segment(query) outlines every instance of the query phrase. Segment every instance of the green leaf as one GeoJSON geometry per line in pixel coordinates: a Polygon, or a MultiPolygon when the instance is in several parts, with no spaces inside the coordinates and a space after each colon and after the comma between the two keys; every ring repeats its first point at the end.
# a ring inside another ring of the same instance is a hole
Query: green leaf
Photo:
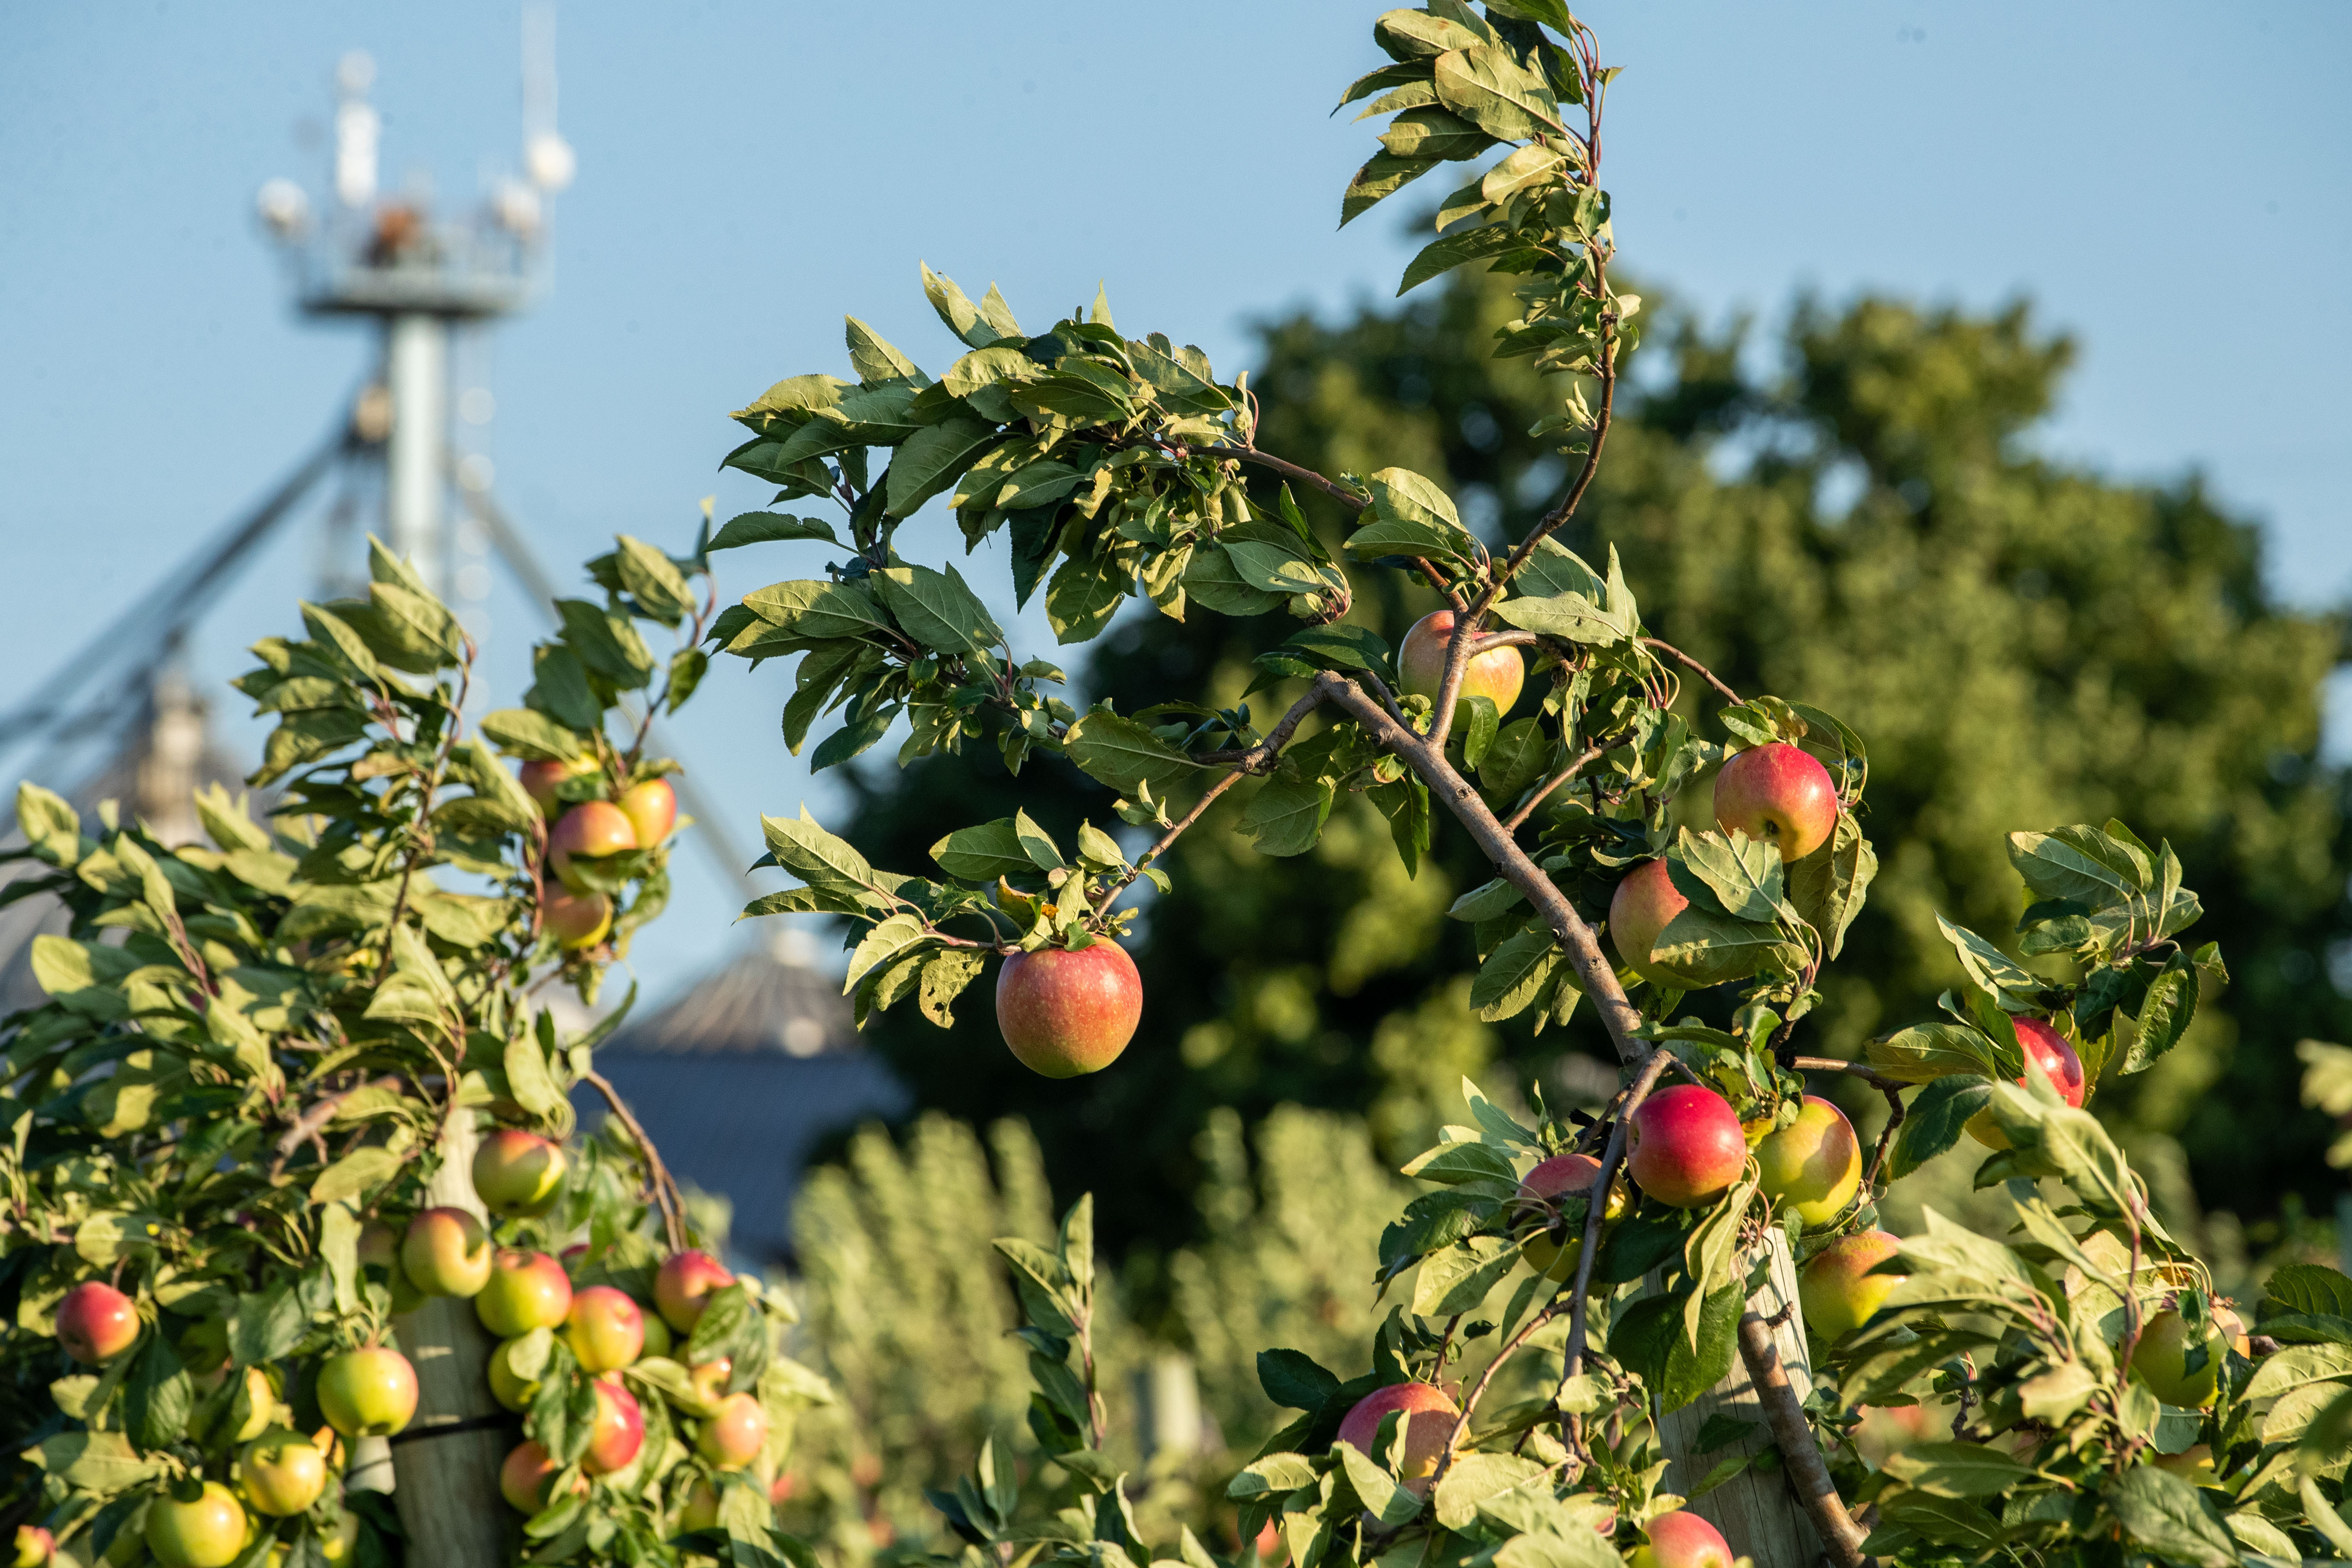
{"type": "Polygon", "coordinates": [[[1549,91],[1514,59],[1508,50],[1496,46],[1481,46],[1448,52],[1437,60],[1434,71],[1435,89],[1441,102],[1497,140],[1526,142],[1541,133],[1564,134],[1557,104],[1549,91]]]}
{"type": "Polygon", "coordinates": [[[120,1494],[163,1472],[163,1462],[140,1457],[120,1432],[67,1432],[47,1438],[24,1452],[25,1459],[72,1486],[103,1497],[120,1494]]]}
{"type": "Polygon", "coordinates": [[[2085,824],[2042,833],[2017,832],[2008,835],[2009,858],[2029,887],[2042,898],[2076,900],[2096,910],[2141,902],[2149,879],[2149,868],[2138,852],[2085,824]]]}
{"type": "Polygon", "coordinates": [[[326,1205],[340,1199],[357,1197],[373,1191],[400,1169],[403,1163],[400,1155],[384,1147],[368,1146],[352,1151],[325,1168],[312,1184],[309,1194],[313,1204],[326,1205]]]}
{"type": "Polygon", "coordinates": [[[1934,1495],[1949,1498],[1997,1497],[2016,1489],[2029,1479],[2032,1471],[2006,1452],[1979,1444],[1956,1441],[1915,1444],[1888,1458],[1884,1467],[1886,1472],[1907,1485],[1934,1495]]]}
{"type": "Polygon", "coordinates": [[[2275,1397],[2311,1384],[2352,1378],[2352,1346],[2323,1343],[2289,1346],[2262,1359],[2241,1398],[2248,1403],[2275,1397]]]}
{"type": "Polygon", "coordinates": [[[1539,923],[1508,936],[1489,953],[1475,977],[1468,1000],[1482,1022],[1498,1022],[1517,1016],[1533,1004],[1565,958],[1552,931],[1539,923]]]}
{"type": "Polygon", "coordinates": [[[1340,1390],[1340,1380],[1302,1352],[1294,1350],[1276,1349],[1258,1352],[1255,1363],[1260,1385],[1269,1399],[1281,1407],[1315,1411],[1340,1390]]]}
{"type": "Polygon", "coordinates": [[[1797,954],[1775,926],[1748,922],[1703,908],[1695,901],[1668,923],[1653,945],[1653,960],[1706,986],[1752,974],[1762,969],[1794,970],[1797,954]]]}
{"type": "Polygon", "coordinates": [[[124,1384],[125,1426],[140,1447],[152,1450],[184,1440],[194,1399],[194,1384],[167,1337],[152,1331],[124,1384]]]}
{"type": "Polygon", "coordinates": [[[919,973],[919,1009],[928,1020],[940,1028],[952,1026],[951,1004],[979,974],[986,963],[984,953],[961,949],[945,949],[924,960],[919,973]]]}
{"type": "Polygon", "coordinates": [[[926,382],[920,371],[913,363],[860,320],[853,316],[845,318],[846,344],[853,366],[863,383],[871,384],[900,379],[926,382]]]}
{"type": "Polygon", "coordinates": [[[1286,529],[1269,524],[1255,523],[1228,527],[1218,541],[1242,582],[1265,592],[1284,595],[1318,592],[1329,585],[1304,544],[1286,529]]]}
{"type": "Polygon", "coordinates": [[[18,785],[16,796],[16,822],[30,846],[47,865],[70,868],[80,858],[79,817],[73,808],[60,796],[26,780],[18,785]]]}
{"type": "Polygon", "coordinates": [[[1061,647],[1083,643],[1099,635],[1129,596],[1135,578],[1117,556],[1073,557],[1059,566],[1048,584],[1045,599],[1047,616],[1061,647]]]}
{"type": "Polygon", "coordinates": [[[1937,1020],[1913,1026],[1865,1043],[1864,1061],[1879,1073],[1903,1083],[1924,1083],[1955,1075],[1991,1078],[1999,1071],[1998,1053],[1992,1042],[1979,1032],[1966,1026],[1937,1020]]]}
{"type": "Polygon", "coordinates": [[[1013,818],[1002,818],[988,823],[954,831],[930,847],[930,857],[951,877],[983,885],[992,884],[999,877],[1033,878],[1038,869],[1022,846],[1013,818]]]}
{"type": "Polygon", "coordinates": [[[1498,877],[1460,896],[1446,910],[1448,918],[1474,923],[1499,918],[1524,901],[1525,896],[1510,880],[1498,877]]]}
{"type": "Polygon", "coordinates": [[[530,760],[571,761],[579,758],[582,749],[577,733],[541,713],[528,709],[510,709],[489,713],[480,721],[481,733],[508,753],[530,760]]]}
{"type": "Polygon", "coordinates": [[[616,563],[625,587],[640,606],[664,625],[675,626],[694,606],[695,597],[684,577],[664,552],[626,535],[616,536],[616,563]]]}
{"type": "Polygon", "coordinates": [[[604,704],[592,689],[586,666],[570,647],[560,642],[539,645],[532,649],[534,683],[525,695],[526,707],[549,716],[566,728],[583,735],[594,732],[603,724],[604,704]]]}
{"type": "Polygon", "coordinates": [[[1520,596],[1505,599],[1493,607],[1495,616],[1514,627],[1588,646],[1609,647],[1624,640],[1626,635],[1611,617],[1582,595],[1572,593],[1561,593],[1541,597],[1520,596]]]}
{"type": "Polygon", "coordinates": [[[984,654],[1003,644],[1005,637],[984,605],[950,564],[944,574],[919,564],[876,572],[869,576],[885,604],[905,630],[919,643],[943,652],[984,654]]]}
{"type": "Polygon", "coordinates": [[[2137,1017],[2132,1044],[2119,1072],[2126,1077],[2147,1069],[2180,1041],[2195,1016],[2200,985],[2196,967],[2188,951],[2176,948],[2157,977],[2151,981],[2137,1017]]]}
{"type": "Polygon", "coordinates": [[[2336,1269],[2318,1265],[2289,1263],[2274,1268],[2263,1285],[2265,1298],[2294,1312],[2313,1315],[2327,1315],[2352,1320],[2352,1279],[2336,1269]]]}
{"type": "Polygon", "coordinates": [[[1225,1494],[1229,1499],[1243,1500],[1282,1493],[1316,1484],[1319,1478],[1311,1461],[1305,1455],[1286,1452],[1265,1456],[1245,1466],[1230,1482],[1225,1494]]]}
{"type": "Polygon", "coordinates": [[[1839,812],[1830,842],[1786,868],[1787,896],[1796,911],[1822,935],[1827,959],[1835,959],[1842,952],[1844,936],[1864,904],[1878,867],[1874,852],[1851,812],[1839,812]]]}
{"type": "Polygon", "coordinates": [[[1276,776],[1262,786],[1252,799],[1237,826],[1255,839],[1255,847],[1262,853],[1281,858],[1304,853],[1318,842],[1335,800],[1335,786],[1327,779],[1294,779],[1276,776]]]}
{"type": "Polygon", "coordinates": [[[1937,918],[1938,928],[1956,951],[1964,968],[1977,984],[1998,996],[2029,1007],[2049,984],[2021,967],[1976,933],[1949,922],[1939,913],[1937,918]]]}
{"type": "Polygon", "coordinates": [[[1188,595],[1219,615],[1240,617],[1262,615],[1277,607],[1282,602],[1280,595],[1259,589],[1244,580],[1223,547],[1209,546],[1195,548],[1183,571],[1182,584],[1188,595]]]}
{"type": "Polygon", "coordinates": [[[1409,1161],[1401,1170],[1406,1177],[1452,1185],[1469,1181],[1494,1181],[1516,1185],[1518,1177],[1509,1159],[1489,1145],[1475,1141],[1443,1143],[1409,1161]]]}
{"type": "Polygon", "coordinates": [[[556,607],[562,621],[562,640],[593,670],[625,690],[646,686],[656,664],[628,616],[580,599],[556,600],[556,607]]]}
{"type": "Polygon", "coordinates": [[[1456,705],[1465,763],[1472,772],[1476,770],[1499,731],[1499,712],[1493,700],[1482,695],[1461,697],[1456,705]]]}
{"type": "MultiPolygon", "coordinates": [[[[867,592],[860,586],[821,580],[798,580],[771,585],[746,595],[741,602],[766,626],[781,629],[793,639],[824,641],[853,637],[889,629],[889,623],[867,592]]],[[[747,637],[740,637],[728,647],[730,652],[748,651],[747,637]]]]}
{"type": "Polygon", "coordinates": [[[2170,1563],[2188,1564],[2194,1568],[2236,1568],[2240,1557],[2232,1537],[2218,1514],[2190,1482],[2151,1465],[2139,1465],[2106,1485],[2101,1495],[2128,1534],[2139,1546],[2170,1563]]]}
{"type": "Polygon", "coordinates": [[[1505,225],[1486,225],[1440,237],[1424,247],[1408,265],[1397,290],[1399,297],[1418,286],[1466,263],[1499,255],[1520,242],[1516,232],[1505,225]]]}
{"type": "Polygon", "coordinates": [[[1368,627],[1343,622],[1306,628],[1287,637],[1280,647],[1323,668],[1365,670],[1377,675],[1392,689],[1398,684],[1388,643],[1368,627]]]}
{"type": "Polygon", "coordinates": [[[1424,1317],[1442,1317],[1475,1310],[1499,1281],[1520,1261],[1517,1246],[1508,1237],[1474,1236],[1424,1258],[1418,1272],[1410,1310],[1424,1317]]]}
{"type": "Polygon", "coordinates": [[[1374,40],[1393,60],[1432,62],[1447,52],[1493,42],[1493,33],[1482,26],[1474,28],[1475,17],[1463,11],[1464,19],[1435,14],[1431,10],[1399,8],[1383,13],[1374,23],[1374,40]]]}
{"type": "Polygon", "coordinates": [[[841,542],[832,526],[822,520],[766,511],[740,513],[724,524],[705,548],[706,553],[761,542],[818,539],[837,545],[841,542]]]}
{"type": "Polygon", "coordinates": [[[1342,226],[1444,161],[1436,158],[1402,158],[1385,151],[1374,154],[1354,174],[1343,195],[1341,223],[1342,226]]]}
{"type": "Polygon", "coordinates": [[[849,994],[862,979],[879,965],[893,963],[932,941],[920,919],[910,912],[896,912],[875,925],[851,952],[843,994],[849,994]]]}
{"type": "Polygon", "coordinates": [[[1985,1079],[1954,1076],[1936,1079],[1914,1097],[1889,1155],[1888,1176],[1897,1181],[1957,1144],[1968,1120],[1990,1104],[1992,1085],[1985,1079]]]}
{"type": "Polygon", "coordinates": [[[1364,1507],[1384,1529],[1397,1529],[1421,1511],[1422,1499],[1382,1468],[1373,1459],[1351,1444],[1339,1443],[1333,1446],[1349,1486],[1364,1507]]]}
{"type": "Polygon", "coordinates": [[[1166,799],[1171,787],[1194,771],[1197,764],[1138,722],[1100,708],[1083,715],[1067,731],[1065,742],[1067,756],[1083,773],[1125,795],[1133,795],[1147,785],[1154,796],[1166,799]]]}
{"type": "Polygon", "coordinates": [[[1675,852],[1682,863],[1718,897],[1726,912],[1739,921],[1769,923],[1784,913],[1782,861],[1777,848],[1769,841],[1710,831],[1694,835],[1687,827],[1678,830],[1675,852]]]}
{"type": "Polygon", "coordinates": [[[947,489],[998,438],[997,426],[972,416],[960,415],[919,430],[898,449],[887,473],[887,514],[897,519],[910,516],[926,501],[947,489]]]}
{"type": "Polygon", "coordinates": [[[863,856],[847,842],[822,828],[803,805],[799,818],[761,816],[763,833],[770,850],[778,864],[843,909],[880,908],[887,903],[877,890],[872,868],[863,856]]]}
{"type": "Polygon", "coordinates": [[[1479,1504],[1488,1499],[1527,1484],[1546,1472],[1544,1465],[1534,1459],[1505,1453],[1470,1451],[1459,1453],[1433,1490],[1433,1501],[1438,1521],[1449,1530],[1465,1530],[1476,1517],[1479,1504]]]}
{"type": "Polygon", "coordinates": [[[1009,334],[997,332],[952,280],[920,263],[921,276],[927,296],[944,323],[972,348],[985,348],[1009,334]]]}

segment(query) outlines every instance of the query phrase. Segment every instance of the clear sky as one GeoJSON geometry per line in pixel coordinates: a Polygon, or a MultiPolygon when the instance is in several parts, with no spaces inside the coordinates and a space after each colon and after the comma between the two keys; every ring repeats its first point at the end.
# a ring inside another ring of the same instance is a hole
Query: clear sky
{"type": "MultiPolygon", "coordinates": [[[[839,318],[856,312],[936,371],[951,355],[917,284],[921,258],[978,291],[994,278],[1027,323],[1044,323],[1108,287],[1120,326],[1201,342],[1223,374],[1242,367],[1254,315],[1387,296],[1412,241],[1385,211],[1336,232],[1339,194],[1372,132],[1325,112],[1345,81],[1376,63],[1370,4],[1220,0],[1174,7],[1004,0],[990,6],[572,3],[559,16],[562,123],[581,170],[555,212],[554,271],[542,299],[466,358],[497,410],[478,433],[504,501],[550,563],[567,571],[619,530],[683,548],[704,494],[726,515],[763,503],[764,489],[713,468],[735,438],[724,415],[785,374],[845,368],[839,318]]],[[[2085,346],[2047,448],[2140,478],[2204,469],[2227,502],[2266,524],[2273,582],[2299,603],[2334,605],[2352,595],[2352,534],[2341,499],[2352,344],[2352,121],[2339,76],[2352,51],[2352,6],[1809,1],[1597,0],[1583,12],[1621,64],[1605,158],[1626,260],[1712,314],[1870,288],[1986,307],[2022,292],[2085,346]]],[[[251,213],[262,180],[291,174],[320,193],[333,63],[355,47],[375,56],[387,189],[428,176],[443,205],[467,204],[518,160],[518,12],[505,4],[162,0],[138,6],[0,5],[0,531],[8,586],[0,707],[264,489],[316,439],[373,356],[362,332],[300,321],[251,213]]],[[[776,738],[786,673],[728,663],[679,721],[676,743],[748,846],[757,816],[833,801],[776,738]]],[[[242,645],[294,625],[291,599],[315,591],[322,548],[316,530],[285,537],[206,619],[191,657],[233,743],[254,752],[260,734],[218,682],[243,668],[242,645]]],[[[685,854],[677,904],[637,953],[649,991],[666,991],[725,952],[735,890],[685,854]]],[[[493,674],[511,700],[534,619],[504,584],[485,605],[493,674]]],[[[730,595],[813,566],[770,551],[720,558],[730,595]]],[[[1046,652],[1046,628],[1024,617],[1025,646],[1046,652]]]]}

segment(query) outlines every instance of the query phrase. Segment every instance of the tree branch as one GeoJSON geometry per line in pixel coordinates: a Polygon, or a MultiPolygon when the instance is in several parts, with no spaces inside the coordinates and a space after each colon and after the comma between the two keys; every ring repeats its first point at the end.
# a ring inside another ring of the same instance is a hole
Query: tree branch
{"type": "Polygon", "coordinates": [[[1666,653],[1699,675],[1727,701],[1736,705],[1743,701],[1738,693],[1705,666],[1677,647],[1658,638],[1645,636],[1639,639],[1642,645],[1666,653]]]}
{"type": "Polygon", "coordinates": [[[364,1089],[373,1088],[398,1089],[402,1080],[395,1075],[386,1075],[317,1100],[291,1123],[275,1143],[269,1178],[274,1184],[282,1175],[286,1164],[297,1149],[320,1133],[348,1099],[364,1089]]]}
{"type": "Polygon", "coordinates": [[[1582,1241],[1572,1287],[1571,1324],[1566,1348],[1561,1386],[1581,1372],[1585,1345],[1588,1292],[1611,1188],[1625,1154],[1632,1114],[1651,1092],[1667,1063],[1675,1059],[1670,1051],[1655,1050],[1624,1097],[1601,1162],[1591,1188],[1582,1241]]]}
{"type": "Polygon", "coordinates": [[[1835,1568],[1861,1568],[1871,1561],[1861,1551],[1865,1533],[1849,1514],[1829,1474],[1807,1417],[1782,1365],[1769,1330],[1759,1314],[1751,1310],[1743,1312],[1737,1329],[1740,1353],[1776,1445],[1780,1451],[1787,1478],[1811,1518],[1835,1568]]]}
{"type": "Polygon", "coordinates": [[[1559,788],[1573,780],[1584,765],[1604,754],[1606,747],[1595,745],[1573,759],[1563,771],[1549,781],[1502,824],[1506,831],[1515,833],[1539,805],[1559,788]]]}

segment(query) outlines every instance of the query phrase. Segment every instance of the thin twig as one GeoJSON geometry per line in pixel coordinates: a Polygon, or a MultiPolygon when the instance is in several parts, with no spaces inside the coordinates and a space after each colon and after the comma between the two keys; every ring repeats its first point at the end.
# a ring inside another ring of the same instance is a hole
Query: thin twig
{"type": "Polygon", "coordinates": [[[666,1231],[672,1253],[686,1250],[682,1196],[654,1143],[609,1081],[592,1068],[582,1074],[582,1079],[597,1089],[641,1151],[646,1162],[656,1203],[663,1212],[666,1231]]]}
{"type": "Polygon", "coordinates": [[[1504,819],[1503,826],[1507,831],[1515,833],[1540,804],[1559,787],[1572,781],[1586,764],[1604,754],[1606,747],[1595,745],[1572,760],[1563,771],[1549,781],[1507,818],[1504,819]]]}
{"type": "Polygon", "coordinates": [[[1229,763],[1234,770],[1212,784],[1196,803],[1161,836],[1107,892],[1101,907],[1105,910],[1169,848],[1181,835],[1196,823],[1219,795],[1244,776],[1267,772],[1306,718],[1326,700],[1319,683],[1297,701],[1260,742],[1235,752],[1206,753],[1195,761],[1229,763]]]}
{"type": "Polygon", "coordinates": [[[1705,666],[1677,647],[1656,637],[1643,637],[1638,640],[1644,646],[1667,653],[1699,675],[1727,701],[1736,705],[1743,700],[1737,692],[1705,666]]]}
{"type": "Polygon", "coordinates": [[[1610,1191],[1626,1154],[1632,1116],[1651,1092],[1667,1064],[1675,1059],[1671,1052],[1656,1049],[1623,1098],[1605,1152],[1591,1186],[1579,1259],[1572,1287],[1571,1325],[1566,1348],[1561,1389],[1582,1371],[1587,1321],[1587,1297],[1610,1191]]]}
{"type": "Polygon", "coordinates": [[[314,1141],[349,1099],[365,1089],[378,1088],[397,1089],[402,1080],[395,1075],[386,1075],[317,1100],[292,1122],[274,1145],[274,1156],[268,1177],[274,1184],[282,1175],[285,1167],[294,1152],[306,1142],[314,1141]]]}

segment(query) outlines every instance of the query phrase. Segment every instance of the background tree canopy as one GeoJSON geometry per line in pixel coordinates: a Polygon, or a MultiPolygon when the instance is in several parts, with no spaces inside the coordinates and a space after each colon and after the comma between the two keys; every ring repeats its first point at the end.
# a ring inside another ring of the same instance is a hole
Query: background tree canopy
{"type": "MultiPolygon", "coordinates": [[[[2326,1117],[2296,1107],[2297,1039],[2352,1033],[2352,1008],[2328,982],[2326,953],[2347,936],[2346,774],[2319,757],[2322,685],[2344,653],[2340,621],[2284,607],[2264,585],[2257,530],[2222,512],[2196,480],[2128,486],[2032,454],[2024,437],[2057,396],[2074,346],[2015,305],[1992,317],[1867,297],[1838,311],[1802,302],[1769,371],[1738,322],[1719,335],[1658,306],[1595,491],[1565,542],[1597,561],[1617,548],[1654,626],[1744,693],[1801,693],[1867,739],[1880,871],[1844,973],[1804,1027],[1808,1049],[1850,1057],[1872,1033],[1925,1015],[1959,971],[1931,915],[1937,904],[1987,934],[2009,931],[2025,899],[2000,848],[2006,826],[2123,818],[2171,841],[2240,969],[2171,1056],[2095,1102],[2158,1168],[2176,1138],[2200,1193],[2250,1217],[2331,1190],[2326,1117]]],[[[1559,1089],[1564,1053],[1610,1054],[1589,1015],[1538,1038],[1525,1018],[1490,1027],[1469,1010],[1470,929],[1443,918],[1453,897],[1489,876],[1464,836],[1444,829],[1416,879],[1400,869],[1383,821],[1359,797],[1344,800],[1315,852],[1271,860],[1213,824],[1178,841],[1175,892],[1156,901],[1136,953],[1148,999],[1140,1033],[1113,1072],[1043,1085],[998,1044],[984,993],[971,995],[948,1039],[909,1015],[878,1016],[874,1039],[927,1105],[980,1123],[1017,1111],[1036,1129],[1058,1199],[1093,1190],[1107,1245],[1142,1243],[1145,1260],[1198,1238],[1203,1130],[1219,1106],[1254,1121],[1284,1102],[1366,1113],[1385,1152],[1417,1148],[1465,1072],[1559,1089]]],[[[1297,315],[1262,329],[1263,444],[1328,473],[1405,465],[1447,486],[1487,539],[1517,538],[1561,489],[1562,461],[1524,431],[1551,405],[1526,362],[1488,357],[1511,298],[1486,279],[1458,274],[1444,290],[1334,325],[1297,315]]],[[[860,773],[851,837],[886,864],[918,865],[944,829],[1028,809],[1052,831],[1113,823],[1108,793],[1060,762],[1033,762],[1021,799],[993,757],[974,754],[860,773]]],[[[1286,616],[1179,625],[1147,613],[1113,630],[1084,679],[1124,710],[1172,697],[1230,704],[1255,675],[1247,660],[1295,629],[1286,616]]],[[[1350,615],[1392,639],[1438,602],[1384,573],[1350,615]]],[[[1694,679],[1680,700],[1700,713],[1718,700],[1694,679]]],[[[1337,535],[1337,510],[1301,496],[1312,518],[1337,535]]],[[[1295,696],[1278,687],[1252,700],[1265,713],[1295,696]]]]}

